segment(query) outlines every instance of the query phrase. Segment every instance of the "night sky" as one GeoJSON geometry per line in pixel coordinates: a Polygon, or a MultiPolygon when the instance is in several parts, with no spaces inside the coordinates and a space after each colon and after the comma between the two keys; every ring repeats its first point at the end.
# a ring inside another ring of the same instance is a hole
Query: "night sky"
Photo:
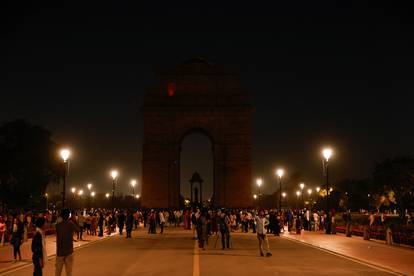
{"type": "MultiPolygon", "coordinates": [[[[260,5],[255,2],[213,5],[209,2],[188,6],[177,2],[146,4],[141,1],[121,1],[88,3],[73,1],[33,1],[30,5],[17,1],[2,1],[0,5],[1,35],[0,121],[26,118],[51,130],[57,143],[70,145],[74,153],[71,165],[70,186],[84,185],[91,180],[100,192],[110,191],[109,171],[113,166],[120,170],[120,190],[128,193],[127,184],[131,177],[141,178],[142,115],[140,110],[146,90],[153,81],[152,69],[156,65],[174,65],[196,56],[202,56],[212,63],[228,65],[239,69],[255,109],[253,117],[253,177],[263,176],[265,193],[274,191],[273,170],[281,164],[289,172],[300,172],[305,182],[316,186],[321,180],[320,148],[330,144],[336,152],[332,160],[332,176],[335,181],[344,177],[361,178],[370,176],[375,162],[388,157],[414,154],[413,96],[414,80],[414,17],[409,16],[410,9],[395,1],[385,4],[381,1],[279,1],[272,5],[260,5]]],[[[195,137],[187,144],[192,157],[185,158],[185,171],[199,170],[207,182],[211,182],[211,163],[207,162],[209,151],[200,137],[195,137]],[[200,168],[192,168],[191,164],[199,164],[200,168]]]]}

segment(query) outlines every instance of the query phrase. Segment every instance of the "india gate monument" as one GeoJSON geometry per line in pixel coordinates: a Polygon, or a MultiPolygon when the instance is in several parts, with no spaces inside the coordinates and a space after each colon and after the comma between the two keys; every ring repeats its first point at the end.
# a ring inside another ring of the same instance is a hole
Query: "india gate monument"
{"type": "Polygon", "coordinates": [[[214,206],[223,207],[248,207],[252,204],[251,183],[251,119],[252,109],[247,91],[242,85],[239,74],[220,66],[212,64],[201,58],[193,58],[173,68],[164,68],[155,70],[155,81],[145,95],[143,110],[144,128],[142,174],[142,203],[144,207],[159,208],[178,207],[180,196],[180,166],[181,144],[186,136],[195,132],[204,134],[211,140],[213,155],[213,195],[211,201],[214,206]]]}

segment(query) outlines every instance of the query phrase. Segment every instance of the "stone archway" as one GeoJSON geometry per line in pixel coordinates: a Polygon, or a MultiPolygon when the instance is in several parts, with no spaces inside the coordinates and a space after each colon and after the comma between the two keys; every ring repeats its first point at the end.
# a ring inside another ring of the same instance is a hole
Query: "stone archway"
{"type": "Polygon", "coordinates": [[[196,130],[205,133],[213,142],[214,182],[214,193],[212,201],[215,206],[238,207],[246,207],[251,205],[251,134],[250,125],[252,108],[249,102],[247,91],[243,88],[238,74],[230,72],[219,66],[213,65],[200,58],[194,58],[175,68],[156,70],[156,83],[148,92],[145,97],[143,110],[144,120],[144,134],[142,172],[143,181],[142,186],[142,200],[143,206],[157,208],[178,207],[180,192],[180,146],[183,138],[190,132],[196,130]]]}

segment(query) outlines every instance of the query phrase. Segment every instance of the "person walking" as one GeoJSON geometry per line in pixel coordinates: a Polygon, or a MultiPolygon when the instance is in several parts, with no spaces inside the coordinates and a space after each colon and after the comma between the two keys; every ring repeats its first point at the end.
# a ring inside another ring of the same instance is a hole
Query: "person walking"
{"type": "Polygon", "coordinates": [[[129,211],[127,212],[126,223],[126,231],[127,235],[126,238],[132,238],[132,235],[131,235],[134,224],[134,218],[133,214],[129,211]]]}
{"type": "Polygon", "coordinates": [[[102,212],[101,211],[98,215],[98,222],[99,232],[98,236],[101,237],[103,237],[104,229],[103,230],[104,224],[104,216],[102,212]]]}
{"type": "Polygon", "coordinates": [[[230,222],[229,213],[227,216],[223,210],[219,215],[217,220],[219,227],[221,236],[222,246],[222,250],[225,250],[225,248],[230,249],[230,222]]]}
{"type": "Polygon", "coordinates": [[[258,215],[255,216],[256,228],[257,236],[259,244],[260,256],[265,256],[264,251],[266,252],[266,257],[269,257],[273,255],[270,251],[269,244],[267,236],[267,232],[266,228],[268,227],[269,223],[269,222],[265,216],[263,210],[260,210],[258,215]]]}
{"type": "Polygon", "coordinates": [[[207,236],[208,238],[207,229],[207,222],[206,215],[207,215],[205,211],[201,211],[200,215],[197,220],[197,234],[199,246],[200,249],[205,250],[205,245],[207,242],[207,236]]]}
{"type": "Polygon", "coordinates": [[[123,211],[121,211],[118,215],[117,219],[118,223],[119,233],[121,235],[123,235],[123,230],[125,226],[125,223],[126,217],[123,211]]]}
{"type": "Polygon", "coordinates": [[[41,217],[36,220],[35,224],[36,228],[36,232],[33,237],[31,246],[32,254],[33,252],[32,258],[34,269],[33,275],[36,276],[42,276],[42,270],[47,261],[46,242],[45,238],[46,220],[42,217],[41,217]]]}
{"type": "Polygon", "coordinates": [[[65,266],[66,276],[72,276],[72,269],[74,260],[73,253],[73,236],[75,232],[79,232],[81,231],[80,227],[69,220],[69,210],[63,209],[61,212],[62,221],[56,225],[56,247],[57,245],[56,253],[55,272],[55,276],[61,276],[64,265],[65,266]]]}
{"type": "Polygon", "coordinates": [[[80,212],[77,219],[77,222],[80,230],[78,232],[78,241],[84,240],[83,239],[83,234],[85,223],[85,218],[82,213],[83,212],[80,212]]]}
{"type": "Polygon", "coordinates": [[[22,242],[23,238],[24,228],[23,223],[16,217],[15,216],[13,220],[12,231],[11,239],[10,243],[14,246],[13,247],[14,262],[17,262],[17,256],[19,257],[19,261],[22,261],[20,249],[22,242]]]}
{"type": "Polygon", "coordinates": [[[164,217],[164,212],[162,211],[159,212],[160,228],[160,234],[163,234],[164,230],[164,226],[166,222],[165,215],[164,217]]]}

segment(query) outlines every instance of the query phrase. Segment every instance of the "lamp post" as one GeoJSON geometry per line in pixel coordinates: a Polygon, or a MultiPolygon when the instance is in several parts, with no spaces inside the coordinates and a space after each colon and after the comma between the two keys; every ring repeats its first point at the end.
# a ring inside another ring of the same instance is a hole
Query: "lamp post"
{"type": "Polygon", "coordinates": [[[68,149],[62,149],[60,152],[60,154],[64,164],[63,182],[62,201],[62,209],[65,208],[66,187],[66,180],[68,168],[69,159],[70,155],[70,150],[68,149]]]}
{"type": "Polygon", "coordinates": [[[81,188],[78,192],[79,198],[79,203],[80,201],[79,205],[79,209],[83,208],[82,207],[82,199],[83,191],[81,188]]]}
{"type": "Polygon", "coordinates": [[[88,206],[89,204],[88,208],[92,207],[91,206],[91,200],[92,202],[91,194],[91,190],[93,185],[91,184],[93,183],[89,183],[88,182],[87,187],[89,191],[88,206]]]}
{"type": "Polygon", "coordinates": [[[72,196],[72,202],[71,206],[72,204],[71,208],[74,209],[75,205],[75,198],[76,188],[74,187],[71,188],[72,196]]]}
{"type": "Polygon", "coordinates": [[[263,180],[260,178],[259,177],[256,181],[257,187],[258,185],[258,189],[259,195],[258,195],[259,197],[259,207],[261,207],[261,185],[263,184],[263,180]]]}
{"type": "Polygon", "coordinates": [[[299,191],[296,191],[297,199],[297,203],[299,200],[299,196],[301,195],[301,191],[297,190],[299,191]]]}
{"type": "Polygon", "coordinates": [[[330,198],[329,200],[330,195],[329,182],[329,160],[332,155],[332,149],[328,148],[326,148],[322,150],[323,159],[324,171],[326,175],[326,193],[327,191],[326,198],[326,214],[327,218],[326,223],[327,227],[326,228],[326,234],[331,234],[331,220],[330,215],[329,204],[330,198]]]}
{"type": "Polygon", "coordinates": [[[299,185],[301,190],[301,193],[302,205],[304,208],[304,201],[303,194],[303,190],[305,186],[305,184],[304,183],[300,183],[299,185]]]}
{"type": "Polygon", "coordinates": [[[284,174],[284,170],[282,169],[278,169],[276,173],[279,178],[279,191],[280,189],[279,194],[279,211],[281,211],[281,207],[282,195],[282,178],[284,174]]]}
{"type": "Polygon", "coordinates": [[[45,193],[46,206],[46,210],[48,210],[48,193],[45,193]]]}
{"type": "Polygon", "coordinates": [[[131,180],[132,191],[132,195],[135,196],[135,187],[137,183],[137,181],[133,179],[134,180],[131,180]]]}
{"type": "Polygon", "coordinates": [[[368,194],[368,201],[367,210],[369,213],[370,209],[369,211],[370,207],[370,202],[371,194],[368,194]]]}
{"type": "MultiPolygon", "coordinates": [[[[283,199],[287,198],[285,197],[287,196],[286,192],[283,192],[282,195],[283,199]]],[[[286,208],[287,208],[288,204],[287,206],[287,201],[285,200],[286,208]]]]}
{"type": "Polygon", "coordinates": [[[111,172],[111,176],[113,181],[112,194],[112,208],[115,209],[115,204],[114,206],[115,202],[114,200],[115,198],[115,188],[116,180],[118,176],[118,172],[116,170],[112,170],[111,172]]]}
{"type": "Polygon", "coordinates": [[[94,202],[94,198],[96,193],[93,191],[90,193],[92,200],[91,208],[94,204],[93,205],[94,202]]]}
{"type": "Polygon", "coordinates": [[[308,192],[309,206],[309,208],[311,204],[310,203],[311,201],[312,189],[308,189],[307,192],[308,192]]]}
{"type": "Polygon", "coordinates": [[[316,186],[317,198],[317,206],[319,203],[320,189],[319,185],[317,188],[316,186]]]}
{"type": "MultiPolygon", "coordinates": [[[[108,201],[109,201],[110,194],[108,193],[106,193],[105,196],[108,201]]],[[[109,203],[105,204],[107,206],[110,204],[107,204],[109,203]]]]}

